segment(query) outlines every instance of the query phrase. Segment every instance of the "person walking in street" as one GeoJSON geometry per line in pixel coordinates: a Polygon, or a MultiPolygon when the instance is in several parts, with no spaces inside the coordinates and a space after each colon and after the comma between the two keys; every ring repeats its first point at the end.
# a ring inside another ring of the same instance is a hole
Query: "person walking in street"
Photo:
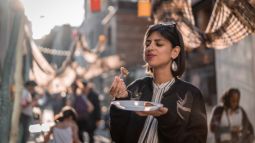
{"type": "Polygon", "coordinates": [[[81,143],[78,136],[78,127],[76,123],[76,117],[77,115],[74,109],[66,106],[63,109],[60,113],[55,116],[57,116],[56,121],[56,125],[53,126],[50,130],[45,136],[44,139],[44,143],[48,143],[50,140],[51,134],[53,137],[53,142],[56,143],[81,143]]]}
{"type": "Polygon", "coordinates": [[[240,91],[236,88],[230,88],[229,90],[225,92],[222,98],[223,105],[217,106],[213,109],[212,115],[210,123],[210,130],[214,133],[215,137],[216,143],[252,143],[254,139],[254,133],[253,128],[244,109],[239,105],[240,97],[241,96],[240,91]]]}
{"type": "Polygon", "coordinates": [[[148,28],[144,38],[144,51],[143,56],[147,66],[147,71],[150,75],[146,77],[139,79],[130,84],[127,88],[120,76],[115,76],[110,89],[110,94],[115,100],[130,100],[135,93],[139,93],[137,100],[155,102],[163,104],[163,107],[153,111],[147,111],[135,112],[122,110],[113,105],[110,108],[110,131],[113,142],[118,143],[205,143],[207,138],[207,120],[204,99],[199,89],[189,83],[182,80],[180,78],[184,71],[185,67],[185,54],[182,36],[174,22],[167,23],[161,23],[152,25],[148,28]]]}
{"type": "Polygon", "coordinates": [[[85,89],[83,90],[85,90],[84,94],[87,93],[87,97],[88,99],[92,104],[94,108],[89,114],[89,119],[90,126],[88,126],[88,130],[89,139],[89,143],[94,143],[94,133],[96,129],[99,125],[101,118],[101,108],[99,99],[99,95],[95,92],[92,86],[88,81],[84,80],[83,79],[82,83],[85,89]]]}
{"type": "Polygon", "coordinates": [[[31,123],[33,119],[33,105],[36,103],[33,103],[38,101],[33,100],[32,95],[35,95],[35,88],[37,85],[38,84],[34,81],[30,80],[25,82],[24,87],[25,87],[22,92],[21,103],[21,107],[20,124],[21,129],[20,132],[20,142],[22,143],[26,143],[28,140],[30,135],[29,130],[29,126],[31,123]]]}
{"type": "Polygon", "coordinates": [[[78,116],[77,117],[77,124],[79,128],[79,139],[83,142],[89,142],[87,141],[93,142],[93,138],[92,129],[91,129],[93,125],[92,118],[91,114],[94,112],[95,108],[94,104],[93,103],[89,98],[89,89],[87,86],[88,83],[80,80],[78,80],[74,82],[72,86],[74,87],[75,91],[73,91],[74,96],[72,103],[73,101],[72,105],[76,111],[78,116]]]}
{"type": "Polygon", "coordinates": [[[68,106],[73,106],[73,105],[75,98],[75,97],[77,93],[78,85],[77,86],[76,80],[69,86],[71,87],[68,87],[66,91],[68,91],[66,93],[67,95],[65,105],[68,106]]]}

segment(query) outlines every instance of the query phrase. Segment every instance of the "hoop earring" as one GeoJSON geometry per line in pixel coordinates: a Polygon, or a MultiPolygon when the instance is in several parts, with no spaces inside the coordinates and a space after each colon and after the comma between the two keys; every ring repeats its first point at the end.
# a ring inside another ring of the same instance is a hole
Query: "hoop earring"
{"type": "Polygon", "coordinates": [[[176,72],[178,69],[178,67],[175,61],[172,61],[172,66],[171,64],[172,71],[176,72]]]}

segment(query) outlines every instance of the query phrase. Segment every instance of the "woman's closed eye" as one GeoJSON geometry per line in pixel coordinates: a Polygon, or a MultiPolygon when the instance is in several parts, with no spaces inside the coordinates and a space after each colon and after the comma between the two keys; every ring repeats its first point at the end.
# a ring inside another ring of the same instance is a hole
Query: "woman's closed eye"
{"type": "MultiPolygon", "coordinates": [[[[146,48],[150,46],[152,43],[150,40],[148,40],[145,42],[145,46],[146,48]]],[[[158,47],[164,46],[163,45],[161,42],[155,41],[155,45],[158,47]]]]}
{"type": "Polygon", "coordinates": [[[156,46],[159,47],[163,46],[163,44],[162,43],[158,43],[157,41],[156,46]]]}

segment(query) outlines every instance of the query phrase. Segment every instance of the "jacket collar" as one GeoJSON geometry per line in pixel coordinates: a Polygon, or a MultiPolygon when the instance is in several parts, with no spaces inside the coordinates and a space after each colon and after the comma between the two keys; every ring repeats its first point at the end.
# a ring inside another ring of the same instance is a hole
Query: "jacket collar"
{"type": "MultiPolygon", "coordinates": [[[[175,90],[177,90],[175,89],[179,87],[178,86],[181,81],[179,78],[175,78],[175,82],[173,84],[171,88],[170,86],[170,89],[164,93],[164,96],[169,95],[171,94],[169,93],[171,93],[175,90]]],[[[146,77],[144,81],[146,83],[143,85],[147,85],[147,87],[151,94],[153,94],[153,78],[151,77],[146,77]]],[[[149,96],[152,97],[152,95],[149,96]]]]}

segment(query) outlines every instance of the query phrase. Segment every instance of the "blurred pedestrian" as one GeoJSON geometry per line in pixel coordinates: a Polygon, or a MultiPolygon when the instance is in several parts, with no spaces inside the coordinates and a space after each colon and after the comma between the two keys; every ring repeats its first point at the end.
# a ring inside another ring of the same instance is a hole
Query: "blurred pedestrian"
{"type": "Polygon", "coordinates": [[[52,96],[51,100],[51,104],[54,114],[54,115],[58,114],[65,105],[66,100],[65,97],[64,98],[61,94],[63,93],[59,92],[57,93],[55,93],[50,96],[52,96]]]}
{"type": "Polygon", "coordinates": [[[89,99],[88,97],[89,93],[89,90],[87,86],[87,83],[85,83],[79,80],[76,81],[76,83],[78,88],[74,93],[73,92],[74,96],[73,106],[76,111],[78,115],[77,118],[77,122],[79,129],[79,137],[82,142],[86,141],[84,140],[93,140],[93,135],[91,139],[91,136],[85,136],[86,134],[91,135],[91,129],[93,125],[92,121],[91,120],[91,114],[94,110],[95,108],[93,104],[89,99]]]}
{"type": "Polygon", "coordinates": [[[58,114],[56,116],[56,123],[45,136],[44,139],[44,143],[48,143],[50,141],[50,137],[52,134],[53,138],[53,142],[56,143],[80,143],[80,141],[78,137],[78,127],[75,121],[76,121],[76,117],[77,115],[74,109],[70,107],[64,107],[62,111],[58,114]]]}
{"type": "Polygon", "coordinates": [[[66,101],[65,105],[68,106],[73,106],[73,105],[75,98],[75,97],[77,93],[78,86],[75,80],[71,85],[70,87],[67,87],[67,94],[66,101]]]}
{"type": "Polygon", "coordinates": [[[31,80],[27,81],[26,81],[24,85],[25,88],[23,89],[21,99],[21,107],[20,124],[20,142],[22,143],[26,143],[28,140],[30,135],[29,132],[29,126],[31,123],[33,119],[33,108],[34,102],[38,102],[37,101],[33,101],[32,95],[35,95],[35,88],[37,85],[38,84],[34,81],[31,80]]]}
{"type": "Polygon", "coordinates": [[[110,91],[110,95],[116,100],[133,100],[133,95],[137,95],[136,100],[157,102],[163,104],[163,107],[153,111],[133,112],[122,110],[115,107],[117,106],[111,106],[110,111],[110,130],[113,141],[117,143],[200,143],[205,143],[207,138],[207,123],[205,105],[203,97],[199,89],[192,85],[180,79],[185,69],[185,54],[183,40],[181,35],[175,23],[173,21],[168,23],[162,23],[151,25],[146,32],[144,39],[144,51],[143,56],[146,63],[149,76],[137,80],[132,83],[126,88],[125,84],[121,78],[121,76],[116,76],[112,84],[110,91]]]}
{"type": "Polygon", "coordinates": [[[244,109],[239,105],[240,97],[241,96],[240,91],[236,88],[230,88],[229,90],[225,92],[222,98],[223,105],[217,106],[213,109],[212,115],[210,123],[210,130],[214,133],[215,137],[216,143],[252,143],[254,136],[253,128],[244,109]]]}
{"type": "Polygon", "coordinates": [[[101,118],[101,107],[99,99],[99,95],[98,94],[93,88],[92,83],[89,82],[85,80],[82,82],[84,87],[86,88],[87,92],[87,96],[89,100],[92,104],[94,108],[94,109],[91,113],[90,111],[89,118],[91,126],[89,126],[88,135],[89,133],[90,141],[88,142],[93,143],[94,143],[94,133],[95,131],[99,126],[101,118]]]}

